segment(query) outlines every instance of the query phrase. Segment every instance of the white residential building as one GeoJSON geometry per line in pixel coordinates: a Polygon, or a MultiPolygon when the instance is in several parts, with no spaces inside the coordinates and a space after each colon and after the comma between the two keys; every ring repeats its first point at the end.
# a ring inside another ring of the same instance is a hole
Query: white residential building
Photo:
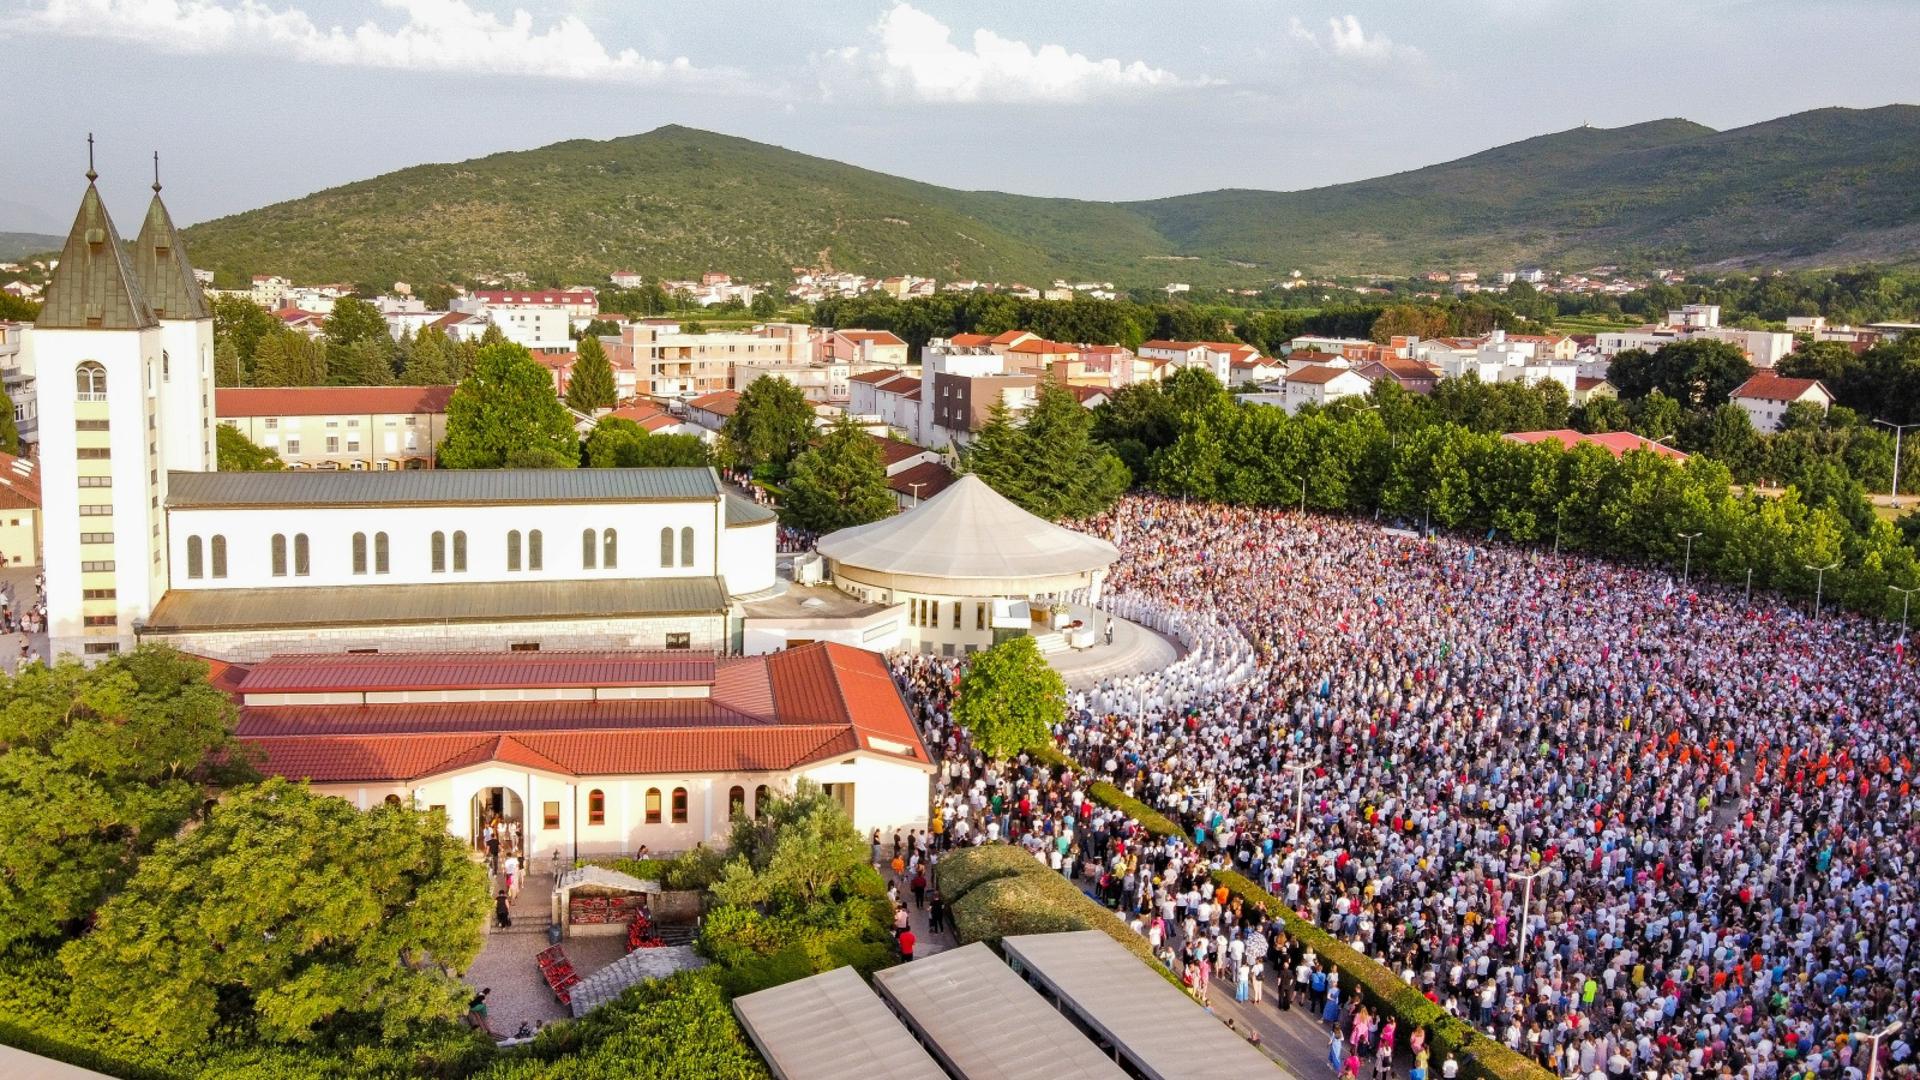
{"type": "Polygon", "coordinates": [[[1815,404],[1824,412],[1833,406],[1833,396],[1818,380],[1782,377],[1769,372],[1761,372],[1748,379],[1732,392],[1729,400],[1746,413],[1757,431],[1770,433],[1779,431],[1789,405],[1800,402],[1815,404]]]}

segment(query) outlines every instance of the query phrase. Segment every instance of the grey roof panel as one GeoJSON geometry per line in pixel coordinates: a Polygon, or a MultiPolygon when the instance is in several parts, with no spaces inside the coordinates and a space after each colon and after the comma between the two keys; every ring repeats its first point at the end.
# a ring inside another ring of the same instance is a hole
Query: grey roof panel
{"type": "Polygon", "coordinates": [[[203,508],[281,506],[316,508],[386,505],[426,506],[437,505],[604,503],[683,501],[714,501],[721,491],[711,468],[584,469],[525,470],[421,470],[378,472],[295,470],[264,472],[170,472],[167,505],[172,508],[203,508]]]}
{"type": "Polygon", "coordinates": [[[730,528],[751,526],[774,521],[778,516],[776,512],[739,495],[728,493],[726,497],[726,515],[725,526],[730,528]]]}
{"type": "Polygon", "coordinates": [[[965,1080],[1125,1080],[1125,1073],[983,944],[977,942],[874,973],[874,988],[898,1010],[948,1069],[965,1080]]]}
{"type": "Polygon", "coordinates": [[[139,277],[141,289],[157,318],[178,320],[195,320],[211,318],[211,310],[194,275],[181,238],[159,195],[158,184],[140,232],[130,250],[131,261],[139,277]]]}
{"type": "Polygon", "coordinates": [[[841,1080],[852,1076],[867,1080],[946,1080],[946,1075],[852,967],[843,967],[737,998],[733,1003],[734,1011],[778,1080],[841,1080]]]}
{"type": "Polygon", "coordinates": [[[725,611],[728,599],[719,578],[687,578],[541,581],[220,589],[171,589],[156,604],[144,632],[154,634],[287,628],[499,621],[537,619],[589,619],[687,614],[717,615],[725,611]]]}
{"type": "Polygon", "coordinates": [[[1280,1076],[1280,1069],[1266,1054],[1232,1031],[1104,932],[1088,931],[1008,936],[1001,942],[1006,955],[1064,1001],[1135,1064],[1149,1080],[1208,1080],[1222,1076],[1245,1077],[1280,1076]]]}
{"type": "Polygon", "coordinates": [[[146,329],[158,324],[141,288],[126,249],[95,186],[90,182],[45,293],[41,310],[34,322],[36,329],[146,329]]]}

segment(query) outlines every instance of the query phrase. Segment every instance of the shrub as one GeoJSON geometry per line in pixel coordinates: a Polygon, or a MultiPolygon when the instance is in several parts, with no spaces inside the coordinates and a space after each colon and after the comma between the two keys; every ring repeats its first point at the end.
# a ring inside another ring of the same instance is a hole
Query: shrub
{"type": "Polygon", "coordinates": [[[726,860],[722,852],[700,845],[671,859],[604,858],[580,861],[577,865],[595,865],[622,872],[643,880],[655,881],[668,890],[702,890],[707,888],[719,877],[726,860]]]}
{"type": "Polygon", "coordinates": [[[1024,874],[1040,864],[1031,854],[1020,848],[1005,844],[990,844],[964,849],[944,856],[934,866],[934,881],[949,906],[955,905],[976,887],[988,881],[1024,874]]]}
{"type": "Polygon", "coordinates": [[[1161,836],[1178,836],[1186,839],[1186,833],[1178,824],[1139,800],[1127,795],[1108,781],[1098,781],[1089,786],[1089,795],[1095,802],[1128,815],[1149,832],[1161,836]]]}
{"type": "Polygon", "coordinates": [[[637,1080],[677,1080],[688,1076],[721,1080],[766,1080],[769,1072],[739,1026],[720,984],[705,970],[642,983],[578,1021],[549,1027],[533,1043],[478,1075],[475,1080],[591,1080],[615,1076],[637,1080]]]}
{"type": "Polygon", "coordinates": [[[945,895],[948,865],[959,860],[963,887],[952,908],[956,935],[962,944],[984,941],[996,947],[1002,936],[1093,929],[1107,933],[1157,970],[1165,972],[1145,938],[1062,876],[1015,846],[996,844],[977,847],[942,860],[935,869],[945,895]]]}

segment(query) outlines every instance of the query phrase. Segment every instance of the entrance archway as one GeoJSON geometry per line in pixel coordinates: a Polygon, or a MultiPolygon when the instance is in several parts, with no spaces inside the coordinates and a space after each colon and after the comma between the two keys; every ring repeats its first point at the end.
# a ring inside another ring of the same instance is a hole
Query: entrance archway
{"type": "Polygon", "coordinates": [[[497,852],[500,859],[510,855],[520,855],[524,861],[524,847],[526,840],[523,800],[517,792],[508,787],[494,786],[480,788],[472,798],[470,819],[471,823],[470,841],[477,850],[490,857],[497,852]]]}

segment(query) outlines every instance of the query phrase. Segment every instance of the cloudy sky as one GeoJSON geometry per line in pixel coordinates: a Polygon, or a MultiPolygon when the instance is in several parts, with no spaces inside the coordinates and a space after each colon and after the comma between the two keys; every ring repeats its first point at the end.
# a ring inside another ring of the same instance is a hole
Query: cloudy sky
{"type": "Polygon", "coordinates": [[[122,219],[142,206],[151,150],[160,149],[170,205],[187,222],[218,216],[424,161],[455,160],[578,137],[609,138],[672,123],[708,128],[950,186],[1097,198],[1141,198],[1226,186],[1296,189],[1412,168],[1547,131],[1682,116],[1723,129],[1819,106],[1920,102],[1917,0],[1138,0],[701,0],[61,0],[0,0],[0,47],[10,99],[0,122],[0,229],[65,230],[84,170],[84,134],[96,132],[104,190],[122,219]]]}

